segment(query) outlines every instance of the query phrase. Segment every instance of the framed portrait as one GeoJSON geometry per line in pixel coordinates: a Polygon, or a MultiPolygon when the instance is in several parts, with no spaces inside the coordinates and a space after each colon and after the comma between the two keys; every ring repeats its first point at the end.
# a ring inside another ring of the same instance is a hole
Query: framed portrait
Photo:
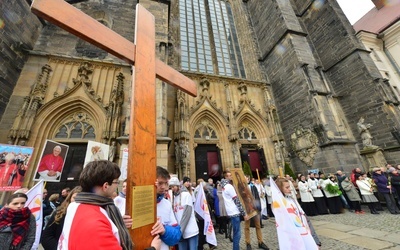
{"type": "Polygon", "coordinates": [[[109,150],[110,146],[107,144],[102,143],[94,141],[88,141],[88,144],[85,158],[84,165],[85,168],[86,164],[92,161],[103,160],[108,160],[109,150]]]}
{"type": "Polygon", "coordinates": [[[51,182],[58,182],[60,181],[69,147],[68,145],[62,144],[51,140],[47,140],[43,148],[42,152],[33,180],[38,181],[41,179],[51,182]]]}
{"type": "Polygon", "coordinates": [[[28,170],[30,161],[34,148],[30,147],[25,147],[21,146],[4,144],[0,144],[0,191],[12,191],[20,189],[24,181],[26,171],[28,170]]]}
{"type": "Polygon", "coordinates": [[[254,204],[254,198],[248,186],[247,180],[244,175],[243,170],[240,168],[232,168],[230,169],[229,169],[232,175],[232,177],[233,185],[240,200],[244,208],[247,215],[251,218],[258,214],[254,204]]]}

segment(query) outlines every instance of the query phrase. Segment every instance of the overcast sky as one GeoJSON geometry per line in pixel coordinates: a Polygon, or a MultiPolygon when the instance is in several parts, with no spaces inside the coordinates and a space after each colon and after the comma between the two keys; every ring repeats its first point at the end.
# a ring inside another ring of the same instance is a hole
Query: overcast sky
{"type": "Polygon", "coordinates": [[[374,7],[374,5],[371,0],[337,0],[337,1],[345,14],[349,20],[351,24],[353,24],[357,21],[363,16],[370,10],[374,7]]]}

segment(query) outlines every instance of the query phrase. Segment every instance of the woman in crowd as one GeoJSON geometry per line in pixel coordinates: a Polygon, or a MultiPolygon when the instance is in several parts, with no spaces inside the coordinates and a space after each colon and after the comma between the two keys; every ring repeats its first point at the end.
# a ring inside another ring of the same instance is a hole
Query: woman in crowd
{"type": "Polygon", "coordinates": [[[222,188],[220,182],[221,181],[217,181],[217,185],[214,189],[214,208],[215,214],[217,218],[217,222],[219,226],[219,231],[220,235],[225,233],[225,238],[228,238],[227,231],[227,227],[228,219],[224,201],[222,194],[222,188]]]}
{"type": "Polygon", "coordinates": [[[70,203],[75,201],[75,196],[82,191],[82,187],[78,186],[71,190],[71,191],[68,195],[64,201],[57,209],[57,210],[52,213],[41,235],[41,244],[45,250],[57,250],[58,241],[63,229],[65,216],[66,216],[67,208],[70,203]]]}
{"type": "Polygon", "coordinates": [[[393,196],[394,190],[390,182],[383,172],[381,168],[377,167],[373,169],[373,179],[375,183],[377,186],[378,192],[382,194],[384,196],[386,203],[386,205],[391,214],[399,214],[400,212],[397,206],[393,196]]]}
{"type": "Polygon", "coordinates": [[[316,245],[320,247],[321,243],[310,220],[309,220],[299,204],[298,203],[296,198],[292,196],[290,184],[288,180],[284,178],[278,177],[275,182],[277,186],[280,190],[288,203],[287,207],[290,207],[294,209],[294,214],[296,214],[302,218],[305,218],[310,229],[311,233],[316,245]]]}
{"type": "Polygon", "coordinates": [[[317,215],[317,208],[316,208],[314,199],[311,192],[311,189],[304,175],[300,175],[300,182],[299,180],[298,185],[300,193],[301,201],[301,205],[305,213],[310,216],[314,216],[317,215]]]}
{"type": "Polygon", "coordinates": [[[338,184],[334,175],[329,175],[327,179],[322,181],[321,182],[321,188],[322,186],[324,192],[327,199],[328,207],[330,213],[333,214],[338,214],[340,213],[342,208],[342,204],[340,198],[341,192],[339,189],[338,184]]]}
{"type": "Polygon", "coordinates": [[[0,211],[0,249],[5,250],[11,249],[16,250],[30,250],[35,240],[36,230],[36,225],[35,218],[28,207],[25,207],[25,204],[28,198],[26,194],[22,193],[14,193],[8,198],[7,203],[0,211]]]}
{"type": "Polygon", "coordinates": [[[56,209],[58,205],[60,205],[57,201],[59,200],[59,196],[61,195],[58,194],[52,194],[49,198],[49,202],[52,209],[54,210],[56,209]]]}
{"type": "Polygon", "coordinates": [[[259,194],[261,204],[261,208],[260,223],[261,227],[263,227],[263,225],[262,220],[264,216],[264,218],[268,215],[267,213],[266,196],[266,192],[263,184],[259,179],[255,179],[255,180],[254,184],[257,189],[257,190],[259,194]]]}
{"type": "Polygon", "coordinates": [[[274,217],[274,215],[271,208],[272,200],[272,193],[270,185],[270,181],[266,179],[264,187],[266,192],[267,206],[267,211],[268,217],[274,217]]]}
{"type": "Polygon", "coordinates": [[[398,206],[400,206],[400,177],[399,170],[393,167],[390,167],[388,170],[388,177],[390,180],[391,184],[396,191],[397,199],[398,206]]]}
{"type": "Polygon", "coordinates": [[[352,204],[352,206],[354,209],[356,214],[363,214],[366,213],[362,210],[361,209],[361,202],[360,204],[361,199],[357,190],[353,183],[350,181],[348,177],[345,177],[341,184],[344,191],[345,191],[348,198],[352,204]]]}
{"type": "Polygon", "coordinates": [[[358,174],[357,176],[356,174],[356,183],[361,193],[363,202],[367,204],[370,210],[371,214],[379,214],[376,209],[376,204],[378,203],[378,199],[375,197],[371,183],[367,180],[364,178],[366,178],[366,174],[362,175],[358,174]]]}
{"type": "Polygon", "coordinates": [[[309,188],[311,189],[313,198],[314,198],[318,213],[319,215],[327,214],[329,213],[327,208],[325,198],[323,193],[322,192],[319,180],[315,175],[314,173],[310,173],[310,177],[308,180],[309,188]]]}

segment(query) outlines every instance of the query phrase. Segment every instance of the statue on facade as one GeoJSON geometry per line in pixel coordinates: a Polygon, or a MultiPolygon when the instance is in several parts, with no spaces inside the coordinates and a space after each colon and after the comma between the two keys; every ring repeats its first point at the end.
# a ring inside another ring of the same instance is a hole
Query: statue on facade
{"type": "Polygon", "coordinates": [[[372,136],[370,133],[369,128],[373,126],[370,124],[366,124],[364,123],[364,119],[365,118],[361,117],[358,122],[357,125],[359,130],[363,145],[363,148],[373,148],[377,147],[372,144],[372,136]]]}
{"type": "Polygon", "coordinates": [[[184,164],[188,163],[189,157],[189,148],[188,143],[186,143],[183,141],[181,141],[179,146],[180,152],[180,162],[181,160],[182,164],[184,164]]]}
{"type": "Polygon", "coordinates": [[[185,163],[189,164],[189,156],[190,154],[188,142],[186,142],[185,147],[185,163]]]}
{"type": "Polygon", "coordinates": [[[179,165],[180,161],[180,147],[178,143],[179,142],[175,142],[174,144],[175,146],[174,151],[175,149],[175,153],[176,165],[179,165]]]}
{"type": "Polygon", "coordinates": [[[275,142],[274,144],[275,152],[276,160],[277,162],[281,162],[282,160],[281,149],[280,144],[279,142],[275,142]]]}
{"type": "Polygon", "coordinates": [[[239,165],[238,149],[236,144],[233,144],[232,151],[233,156],[234,160],[234,165],[236,165],[234,166],[239,165]]]}
{"type": "Polygon", "coordinates": [[[116,145],[115,141],[112,141],[111,146],[110,144],[109,151],[108,160],[112,162],[114,161],[114,159],[116,151],[116,145]]]}

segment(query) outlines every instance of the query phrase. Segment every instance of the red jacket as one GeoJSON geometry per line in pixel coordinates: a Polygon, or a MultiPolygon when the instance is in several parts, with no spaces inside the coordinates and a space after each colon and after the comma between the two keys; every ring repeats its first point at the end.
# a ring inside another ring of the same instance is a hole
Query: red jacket
{"type": "Polygon", "coordinates": [[[63,229],[62,233],[59,240],[59,249],[64,250],[76,250],[99,249],[107,249],[118,250],[122,249],[119,241],[118,230],[109,217],[104,209],[95,205],[82,204],[73,202],[68,207],[63,229]]]}

